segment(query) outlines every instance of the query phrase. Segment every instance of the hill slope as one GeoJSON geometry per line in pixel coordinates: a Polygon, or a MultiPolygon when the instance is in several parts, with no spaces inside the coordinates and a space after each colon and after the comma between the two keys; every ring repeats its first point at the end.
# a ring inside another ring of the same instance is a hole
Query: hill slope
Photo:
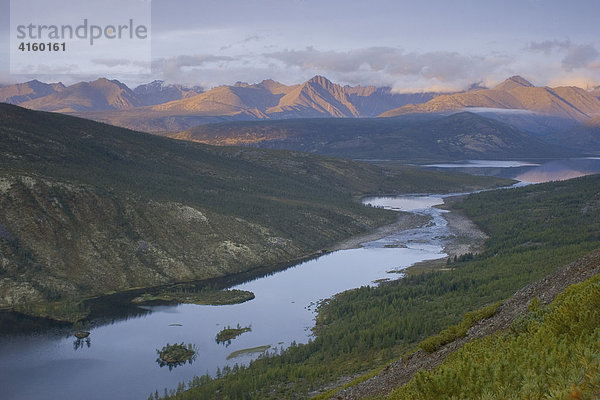
{"type": "MultiPolygon", "coordinates": [[[[236,148],[219,148],[168,139],[58,114],[38,112],[0,103],[0,295],[0,306],[15,306],[27,302],[86,296],[134,287],[222,276],[262,266],[274,265],[313,253],[343,238],[395,219],[389,212],[361,206],[351,198],[361,193],[396,192],[406,186],[401,173],[396,175],[370,165],[298,153],[236,148]]],[[[461,178],[445,186],[449,191],[461,178]]],[[[487,184],[489,180],[477,178],[476,182],[487,184]]]]}
{"type": "Polygon", "coordinates": [[[568,154],[563,149],[545,143],[506,124],[470,113],[463,112],[449,116],[408,117],[392,119],[325,119],[258,122],[241,122],[204,125],[170,136],[179,139],[219,145],[246,145],[264,148],[289,149],[359,159],[444,160],[479,159],[526,157],[554,157],[568,154]]]}
{"type": "Polygon", "coordinates": [[[564,379],[561,385],[552,389],[568,392],[578,383],[576,377],[559,376],[556,370],[565,368],[575,370],[583,366],[578,358],[569,356],[569,351],[558,336],[567,336],[567,328],[564,324],[555,330],[556,337],[546,330],[536,331],[544,318],[559,320],[570,314],[578,320],[568,332],[572,340],[577,336],[589,345],[592,338],[588,326],[598,323],[597,300],[600,278],[600,251],[589,256],[563,267],[539,281],[524,287],[503,303],[494,315],[479,322],[470,328],[466,336],[453,341],[430,354],[421,350],[389,365],[378,375],[364,382],[337,393],[334,398],[348,400],[393,393],[387,398],[394,399],[444,399],[451,395],[461,398],[481,398],[484,390],[501,392],[504,397],[508,391],[516,398],[521,390],[526,391],[533,388],[524,389],[521,380],[538,376],[540,384],[534,397],[542,399],[542,392],[548,391],[551,386],[542,375],[552,376],[555,384],[564,379]],[[469,367],[477,371],[464,380],[463,376],[469,367]],[[499,373],[500,364],[511,364],[511,368],[499,373]],[[443,392],[436,390],[436,384],[445,388],[443,392]],[[540,340],[539,334],[547,334],[545,340],[540,340]],[[576,303],[564,301],[569,298],[576,299],[576,303]],[[504,351],[498,352],[498,346],[502,346],[504,351]],[[537,364],[534,371],[532,364],[535,360],[537,364]],[[494,377],[490,376],[492,370],[496,370],[494,377]],[[555,315],[547,316],[552,310],[555,315]],[[448,380],[444,375],[453,377],[448,380]]]}

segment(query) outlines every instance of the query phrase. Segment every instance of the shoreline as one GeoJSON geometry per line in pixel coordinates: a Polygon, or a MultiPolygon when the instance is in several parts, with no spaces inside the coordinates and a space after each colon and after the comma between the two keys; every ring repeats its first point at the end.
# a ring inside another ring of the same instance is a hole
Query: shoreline
{"type": "Polygon", "coordinates": [[[378,227],[368,232],[354,236],[344,240],[333,246],[328,252],[332,252],[342,250],[346,250],[360,248],[362,244],[381,239],[398,231],[418,228],[429,222],[431,218],[427,216],[408,212],[399,212],[400,215],[396,221],[390,224],[378,227]]]}
{"type": "MultiPolygon", "coordinates": [[[[443,198],[444,204],[435,207],[449,211],[442,216],[446,219],[451,236],[443,239],[443,251],[448,255],[437,259],[417,262],[402,271],[411,274],[416,274],[434,270],[445,270],[446,259],[468,253],[476,253],[482,250],[488,235],[476,226],[462,211],[453,209],[453,205],[467,196],[463,194],[443,198]]],[[[328,252],[360,248],[365,243],[381,239],[399,231],[421,227],[430,221],[430,217],[410,212],[400,212],[397,220],[393,223],[376,228],[369,232],[354,236],[339,243],[331,248],[328,252]]]]}
{"type": "Polygon", "coordinates": [[[480,252],[484,247],[485,241],[490,237],[484,232],[460,210],[453,209],[453,204],[457,203],[467,196],[463,194],[444,198],[444,204],[435,207],[449,211],[443,215],[448,224],[448,228],[451,232],[451,236],[442,240],[443,244],[443,250],[448,256],[437,259],[429,260],[418,262],[404,270],[408,274],[417,274],[436,270],[440,271],[445,270],[451,270],[451,268],[445,268],[447,259],[456,256],[468,253],[475,253],[480,252]]]}

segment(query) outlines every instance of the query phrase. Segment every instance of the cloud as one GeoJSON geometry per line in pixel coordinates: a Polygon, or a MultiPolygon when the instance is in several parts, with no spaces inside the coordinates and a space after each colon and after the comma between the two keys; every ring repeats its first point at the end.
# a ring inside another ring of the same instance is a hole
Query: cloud
{"type": "Polygon", "coordinates": [[[234,58],[227,56],[219,56],[207,54],[199,54],[195,55],[181,55],[174,57],[158,59],[153,61],[152,66],[153,72],[161,74],[164,80],[177,82],[180,78],[191,70],[215,63],[234,61],[234,58]]]}
{"type": "Polygon", "coordinates": [[[218,50],[223,51],[228,50],[235,47],[236,46],[243,45],[240,47],[246,47],[245,45],[252,42],[258,42],[264,39],[262,36],[256,35],[249,35],[242,40],[237,42],[221,46],[218,50]]]}
{"type": "Polygon", "coordinates": [[[590,45],[575,45],[577,46],[572,46],[568,49],[567,54],[562,60],[562,64],[563,68],[567,71],[571,71],[576,68],[585,68],[591,65],[594,61],[598,60],[600,53],[594,46],[590,45]]]}
{"type": "Polygon", "coordinates": [[[131,60],[123,59],[91,59],[90,61],[95,64],[102,65],[109,67],[122,66],[130,65],[132,64],[131,60]]]}
{"type": "Polygon", "coordinates": [[[568,40],[563,41],[551,40],[545,40],[547,41],[537,42],[533,41],[524,49],[533,52],[542,52],[548,56],[554,51],[562,52],[566,52],[561,61],[561,65],[564,71],[570,72],[574,69],[581,68],[596,69],[596,66],[600,53],[592,44],[575,44],[568,40]]]}
{"type": "Polygon", "coordinates": [[[405,86],[410,82],[418,82],[420,87],[438,88],[444,86],[453,89],[466,87],[474,81],[482,80],[485,76],[506,65],[511,61],[510,57],[499,55],[490,57],[467,55],[449,51],[413,52],[406,52],[402,49],[391,47],[370,47],[343,52],[335,51],[320,51],[311,46],[301,50],[287,50],[262,54],[267,58],[280,62],[287,68],[294,68],[318,74],[332,75],[349,82],[374,81],[394,86],[405,86]]]}
{"type": "Polygon", "coordinates": [[[563,50],[568,49],[572,46],[570,40],[561,41],[555,40],[546,40],[539,42],[533,41],[524,49],[533,52],[542,52],[548,55],[555,50],[563,50]]]}

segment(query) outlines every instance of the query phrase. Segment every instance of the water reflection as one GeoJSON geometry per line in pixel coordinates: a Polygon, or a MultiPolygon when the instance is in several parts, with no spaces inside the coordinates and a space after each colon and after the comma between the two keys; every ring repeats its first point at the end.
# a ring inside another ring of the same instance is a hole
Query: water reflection
{"type": "Polygon", "coordinates": [[[515,176],[516,179],[526,182],[538,183],[551,181],[571,179],[600,172],[600,160],[595,158],[585,158],[587,159],[567,160],[559,160],[551,161],[530,169],[515,176]]]}
{"type": "Polygon", "coordinates": [[[73,347],[75,351],[76,351],[85,347],[90,348],[91,346],[91,339],[88,337],[82,339],[78,338],[73,342],[73,347]]]}
{"type": "Polygon", "coordinates": [[[534,183],[540,183],[544,182],[569,179],[592,174],[600,173],[600,158],[594,157],[589,157],[585,158],[580,158],[549,160],[509,161],[485,160],[473,160],[457,163],[433,164],[424,167],[439,169],[446,169],[451,168],[459,171],[477,175],[494,176],[516,179],[523,182],[534,183]]]}
{"type": "Polygon", "coordinates": [[[166,367],[171,371],[175,368],[188,364],[192,364],[195,360],[196,358],[196,354],[189,359],[184,361],[179,361],[169,362],[162,360],[159,356],[156,360],[157,363],[161,368],[166,367]]]}

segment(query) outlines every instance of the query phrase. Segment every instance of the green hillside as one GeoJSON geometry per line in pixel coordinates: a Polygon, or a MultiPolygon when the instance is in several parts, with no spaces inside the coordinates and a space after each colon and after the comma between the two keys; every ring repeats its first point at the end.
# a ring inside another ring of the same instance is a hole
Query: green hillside
{"type": "MultiPolygon", "coordinates": [[[[600,175],[566,181],[535,185],[519,188],[473,194],[454,207],[460,208],[490,235],[484,253],[452,262],[442,271],[408,276],[398,281],[374,287],[364,287],[342,293],[322,304],[318,314],[314,340],[304,345],[293,346],[274,356],[257,360],[248,367],[229,370],[219,379],[199,378],[191,382],[191,389],[172,397],[178,399],[309,398],[319,390],[368,370],[379,367],[415,348],[420,341],[461,320],[466,313],[508,298],[521,288],[600,247],[600,175]]],[[[324,398],[335,395],[336,390],[332,390],[324,398]]]]}
{"type": "Polygon", "coordinates": [[[394,220],[393,213],[361,206],[353,197],[365,193],[441,190],[502,184],[508,181],[424,172],[412,169],[391,173],[371,165],[298,153],[238,148],[223,148],[172,140],[63,115],[32,111],[0,103],[0,306],[19,306],[25,303],[81,297],[138,287],[222,276],[263,266],[273,266],[325,249],[338,240],[394,220]]]}
{"type": "Polygon", "coordinates": [[[596,275],[582,283],[571,286],[549,306],[540,306],[538,302],[531,303],[527,314],[521,316],[509,330],[470,343],[450,356],[442,366],[430,372],[419,372],[410,383],[398,389],[387,398],[391,400],[429,400],[455,398],[466,399],[518,398],[523,399],[576,399],[587,400],[597,399],[600,394],[600,276],[596,275]]]}

